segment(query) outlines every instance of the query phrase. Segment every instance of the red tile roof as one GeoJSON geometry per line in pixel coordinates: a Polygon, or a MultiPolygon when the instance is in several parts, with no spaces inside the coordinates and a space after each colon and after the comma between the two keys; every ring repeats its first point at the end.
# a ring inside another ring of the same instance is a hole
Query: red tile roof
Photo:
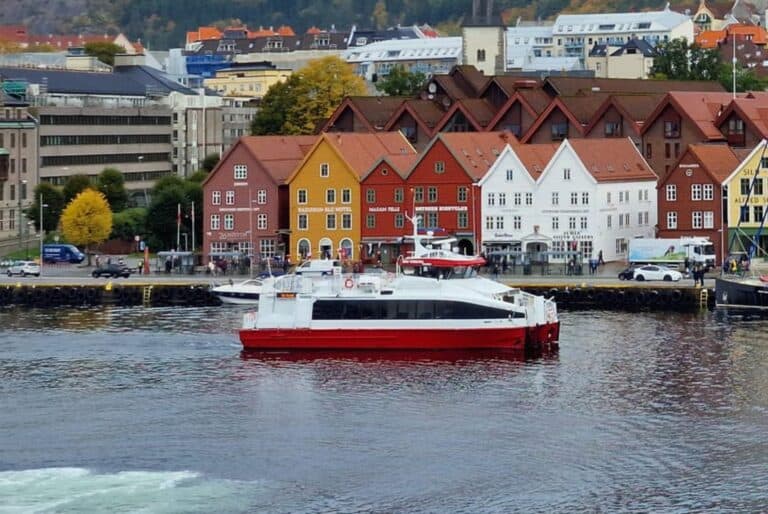
{"type": "Polygon", "coordinates": [[[617,182],[651,180],[657,180],[656,175],[639,152],[630,138],[606,138],[604,139],[571,139],[567,141],[574,150],[587,169],[598,182],[617,182]]]}
{"type": "Polygon", "coordinates": [[[481,179],[487,172],[496,160],[506,145],[517,142],[513,135],[507,132],[498,131],[496,132],[458,132],[440,133],[438,137],[471,178],[476,181],[481,179]]]}
{"type": "Polygon", "coordinates": [[[530,144],[521,144],[517,143],[512,145],[512,149],[534,180],[538,180],[544,170],[556,152],[560,145],[556,143],[530,144]]]}
{"type": "Polygon", "coordinates": [[[266,172],[272,176],[277,184],[283,184],[294,171],[306,154],[317,140],[319,136],[242,136],[236,144],[243,144],[260,164],[266,172]]]}
{"type": "Polygon", "coordinates": [[[402,155],[415,154],[415,150],[400,132],[382,132],[378,133],[326,133],[321,136],[324,140],[336,149],[342,157],[362,179],[370,170],[381,158],[390,156],[394,157],[402,155]]]}
{"type": "Polygon", "coordinates": [[[704,137],[711,140],[723,140],[723,135],[715,125],[715,121],[734,96],[730,93],[679,91],[672,91],[659,104],[651,115],[647,118],[642,130],[647,131],[650,125],[663,111],[667,105],[672,105],[680,115],[689,119],[699,130],[704,137]]]}
{"type": "Polygon", "coordinates": [[[735,154],[733,149],[727,145],[703,144],[692,144],[688,146],[688,150],[710,174],[717,183],[721,183],[730,176],[746,155],[740,157],[735,154]]]}
{"type": "Polygon", "coordinates": [[[22,25],[0,25],[0,41],[8,41],[18,43],[20,44],[28,42],[29,35],[26,26],[22,25]]]}

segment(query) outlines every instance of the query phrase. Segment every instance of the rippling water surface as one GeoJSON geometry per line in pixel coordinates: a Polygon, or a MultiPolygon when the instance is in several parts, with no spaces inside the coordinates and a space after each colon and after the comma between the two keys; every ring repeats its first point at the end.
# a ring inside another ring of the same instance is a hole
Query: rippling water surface
{"type": "Polygon", "coordinates": [[[563,314],[560,352],[536,356],[486,354],[352,354],[243,356],[235,333],[243,310],[213,309],[124,309],[57,312],[2,310],[0,319],[0,512],[499,512],[758,512],[768,510],[768,318],[720,313],[694,315],[599,312],[563,314]]]}

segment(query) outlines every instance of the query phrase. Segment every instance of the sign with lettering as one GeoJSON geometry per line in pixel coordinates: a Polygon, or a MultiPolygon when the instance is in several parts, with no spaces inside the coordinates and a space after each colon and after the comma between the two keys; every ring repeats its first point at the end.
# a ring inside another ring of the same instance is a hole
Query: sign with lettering
{"type": "Polygon", "coordinates": [[[416,206],[415,208],[416,212],[463,212],[468,211],[467,206],[416,206]]]}

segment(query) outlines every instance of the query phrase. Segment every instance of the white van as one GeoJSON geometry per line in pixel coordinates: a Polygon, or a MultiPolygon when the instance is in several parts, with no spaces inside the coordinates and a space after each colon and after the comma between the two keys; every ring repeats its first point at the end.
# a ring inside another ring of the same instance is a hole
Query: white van
{"type": "Polygon", "coordinates": [[[296,267],[295,272],[298,275],[314,276],[335,275],[340,275],[342,270],[341,263],[339,260],[324,259],[322,260],[309,260],[296,267]]]}

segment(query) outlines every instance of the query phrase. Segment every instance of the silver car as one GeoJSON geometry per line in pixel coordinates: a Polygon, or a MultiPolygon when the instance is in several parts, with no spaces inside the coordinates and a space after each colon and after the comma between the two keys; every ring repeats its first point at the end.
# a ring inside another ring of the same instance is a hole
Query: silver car
{"type": "Polygon", "coordinates": [[[15,275],[19,275],[23,277],[29,275],[40,276],[40,268],[39,264],[33,261],[17,261],[7,268],[7,274],[9,277],[15,275]]]}

